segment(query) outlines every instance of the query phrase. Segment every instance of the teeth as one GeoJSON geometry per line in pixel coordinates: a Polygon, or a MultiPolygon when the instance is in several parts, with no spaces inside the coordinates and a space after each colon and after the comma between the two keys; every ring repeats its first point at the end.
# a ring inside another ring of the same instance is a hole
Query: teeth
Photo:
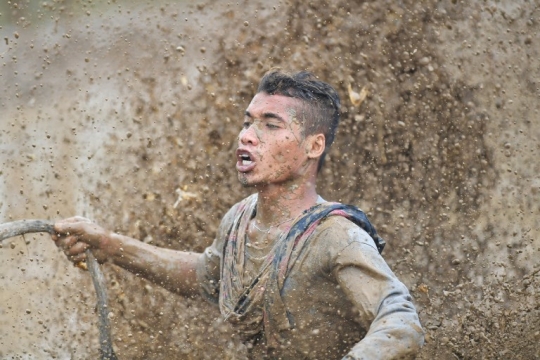
{"type": "Polygon", "coordinates": [[[242,165],[249,165],[253,162],[251,160],[242,160],[242,165]]]}

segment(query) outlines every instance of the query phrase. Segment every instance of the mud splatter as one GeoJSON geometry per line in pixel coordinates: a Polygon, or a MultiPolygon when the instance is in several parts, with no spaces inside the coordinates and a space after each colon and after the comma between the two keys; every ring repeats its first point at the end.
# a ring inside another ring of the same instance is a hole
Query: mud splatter
{"type": "MultiPolygon", "coordinates": [[[[60,217],[79,213],[121,232],[160,246],[201,252],[211,241],[220,219],[228,207],[248,193],[237,183],[233,152],[243,116],[261,75],[272,67],[309,70],[338,87],[343,102],[342,121],[319,184],[323,197],[363,207],[388,243],[385,258],[413,292],[428,337],[420,359],[539,358],[538,260],[540,171],[538,163],[538,91],[539,51],[533,35],[539,32],[538,9],[532,2],[474,1],[466,7],[455,1],[400,2],[384,1],[351,4],[338,0],[330,2],[293,2],[270,6],[256,1],[219,5],[209,1],[193,7],[164,5],[154,7],[119,5],[102,8],[48,5],[40,10],[54,21],[38,23],[39,12],[10,7],[1,11],[12,19],[0,48],[2,79],[9,85],[0,92],[2,154],[0,213],[5,217],[60,217]],[[350,96],[349,83],[358,96],[350,96]]],[[[241,358],[246,351],[209,305],[177,297],[119,269],[106,266],[114,317],[115,347],[120,358],[229,358],[241,358]]],[[[70,285],[59,285],[51,274],[42,293],[71,294],[83,280],[67,271],[63,257],[46,248],[38,266],[58,268],[70,285]]],[[[94,302],[83,292],[79,303],[65,299],[67,305],[85,314],[94,302]]],[[[88,340],[71,324],[62,333],[75,335],[76,345],[88,340]]],[[[10,309],[11,320],[28,307],[34,317],[40,304],[10,309]]],[[[91,313],[78,318],[79,327],[92,332],[91,313]]],[[[16,249],[2,249],[11,264],[21,256],[16,249]]],[[[30,271],[18,272],[1,281],[23,281],[30,271]]],[[[95,346],[57,350],[86,355],[95,346]]],[[[7,353],[3,355],[22,355],[22,349],[7,353]]],[[[61,324],[67,315],[54,315],[61,324]]]]}

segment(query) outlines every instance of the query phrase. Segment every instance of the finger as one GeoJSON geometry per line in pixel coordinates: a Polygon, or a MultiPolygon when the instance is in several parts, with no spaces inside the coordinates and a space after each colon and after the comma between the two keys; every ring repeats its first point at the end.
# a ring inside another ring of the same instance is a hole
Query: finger
{"type": "Polygon", "coordinates": [[[61,222],[71,223],[84,222],[93,222],[89,219],[81,216],[74,216],[69,218],[68,218],[58,221],[61,222]]]}
{"type": "Polygon", "coordinates": [[[69,220],[71,219],[67,219],[65,220],[59,221],[54,224],[54,229],[57,234],[65,234],[69,232],[73,229],[72,225],[73,223],[74,222],[69,220]]]}
{"type": "Polygon", "coordinates": [[[81,225],[86,224],[91,221],[87,219],[82,217],[74,217],[66,219],[55,222],[54,229],[57,233],[63,234],[68,233],[76,233],[81,230],[81,225]]]}
{"type": "Polygon", "coordinates": [[[82,253],[78,254],[71,257],[71,260],[76,263],[85,262],[87,257],[85,252],[82,253]]]}
{"type": "Polygon", "coordinates": [[[93,222],[89,219],[81,216],[76,216],[71,219],[73,219],[77,222],[91,223],[93,222]]]}
{"type": "Polygon", "coordinates": [[[89,248],[89,245],[83,242],[77,242],[67,250],[67,255],[72,257],[84,252],[85,251],[89,248]]]}
{"type": "Polygon", "coordinates": [[[76,236],[71,235],[69,236],[65,236],[59,237],[59,239],[56,243],[57,246],[65,250],[69,249],[70,248],[77,243],[78,240],[76,236]]]}

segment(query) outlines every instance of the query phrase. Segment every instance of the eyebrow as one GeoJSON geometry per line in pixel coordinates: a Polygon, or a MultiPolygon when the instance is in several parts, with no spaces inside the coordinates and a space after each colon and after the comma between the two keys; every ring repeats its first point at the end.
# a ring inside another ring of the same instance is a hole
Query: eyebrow
{"type": "MultiPolygon", "coordinates": [[[[265,112],[262,116],[263,119],[275,119],[281,122],[286,122],[282,117],[275,113],[269,112],[265,112]]],[[[245,116],[249,117],[250,118],[254,118],[248,110],[245,111],[245,116]]]]}

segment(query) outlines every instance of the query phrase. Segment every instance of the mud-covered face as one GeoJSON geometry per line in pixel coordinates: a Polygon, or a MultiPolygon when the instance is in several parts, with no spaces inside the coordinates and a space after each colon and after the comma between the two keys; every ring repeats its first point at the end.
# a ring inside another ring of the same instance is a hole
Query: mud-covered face
{"type": "Polygon", "coordinates": [[[244,124],[238,138],[238,148],[236,154],[237,159],[236,168],[238,172],[238,177],[241,183],[246,186],[266,185],[274,183],[280,183],[300,177],[305,173],[308,163],[308,154],[304,137],[301,116],[298,112],[302,105],[300,100],[282,95],[271,95],[264,93],[258,93],[252,100],[245,113],[244,124]]]}

